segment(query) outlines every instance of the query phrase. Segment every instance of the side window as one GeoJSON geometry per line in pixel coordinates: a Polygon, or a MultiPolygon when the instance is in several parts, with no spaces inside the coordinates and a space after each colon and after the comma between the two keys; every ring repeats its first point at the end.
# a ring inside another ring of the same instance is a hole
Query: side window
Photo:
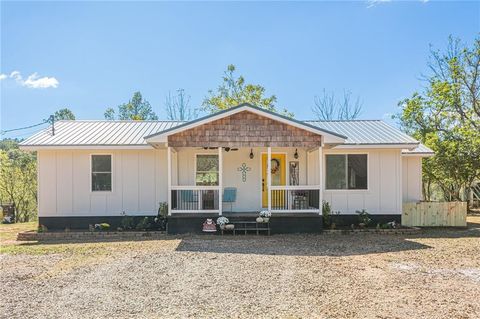
{"type": "Polygon", "coordinates": [[[112,191],[112,155],[92,155],[91,158],[91,191],[112,191]]]}
{"type": "Polygon", "coordinates": [[[367,154],[338,154],[333,155],[326,155],[326,190],[341,190],[345,189],[354,190],[366,190],[368,187],[368,175],[367,154]]]}

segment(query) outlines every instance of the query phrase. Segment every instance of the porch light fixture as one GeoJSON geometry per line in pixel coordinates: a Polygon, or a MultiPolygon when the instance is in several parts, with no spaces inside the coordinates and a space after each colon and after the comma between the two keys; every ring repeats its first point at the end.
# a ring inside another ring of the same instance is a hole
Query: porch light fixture
{"type": "Polygon", "coordinates": [[[299,155],[297,149],[296,149],[294,154],[294,158],[297,159],[298,159],[299,155]]]}
{"type": "Polygon", "coordinates": [[[253,149],[251,149],[249,156],[250,159],[253,159],[254,158],[253,149]]]}

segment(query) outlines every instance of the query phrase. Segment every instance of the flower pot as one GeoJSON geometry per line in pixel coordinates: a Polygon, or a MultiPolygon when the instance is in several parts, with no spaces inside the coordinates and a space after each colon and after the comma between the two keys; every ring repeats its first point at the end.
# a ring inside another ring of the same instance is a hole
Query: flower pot
{"type": "Polygon", "coordinates": [[[233,230],[235,225],[233,224],[227,224],[229,225],[225,225],[225,229],[229,230],[233,230]]]}
{"type": "Polygon", "coordinates": [[[256,220],[257,223],[263,223],[263,220],[265,220],[261,217],[257,217],[256,220]]]}
{"type": "Polygon", "coordinates": [[[269,217],[263,217],[263,221],[264,223],[268,223],[269,221],[269,217]]]}

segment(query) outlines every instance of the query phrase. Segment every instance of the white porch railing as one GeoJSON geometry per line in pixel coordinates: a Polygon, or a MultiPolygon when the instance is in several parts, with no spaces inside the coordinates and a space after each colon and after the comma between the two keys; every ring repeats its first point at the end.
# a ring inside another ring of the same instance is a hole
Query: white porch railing
{"type": "Polygon", "coordinates": [[[171,186],[171,213],[220,213],[219,202],[220,187],[218,186],[171,186]]]}
{"type": "Polygon", "coordinates": [[[301,185],[297,186],[270,186],[271,206],[271,212],[321,212],[320,191],[320,186],[316,185],[301,185]]]}

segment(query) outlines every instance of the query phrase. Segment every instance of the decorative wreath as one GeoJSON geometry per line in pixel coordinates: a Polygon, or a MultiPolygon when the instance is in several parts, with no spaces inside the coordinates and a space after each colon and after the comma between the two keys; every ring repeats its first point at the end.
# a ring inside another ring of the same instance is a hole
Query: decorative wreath
{"type": "Polygon", "coordinates": [[[271,172],[272,174],[276,174],[279,171],[280,167],[280,162],[276,159],[272,159],[271,162],[271,172]]]}

